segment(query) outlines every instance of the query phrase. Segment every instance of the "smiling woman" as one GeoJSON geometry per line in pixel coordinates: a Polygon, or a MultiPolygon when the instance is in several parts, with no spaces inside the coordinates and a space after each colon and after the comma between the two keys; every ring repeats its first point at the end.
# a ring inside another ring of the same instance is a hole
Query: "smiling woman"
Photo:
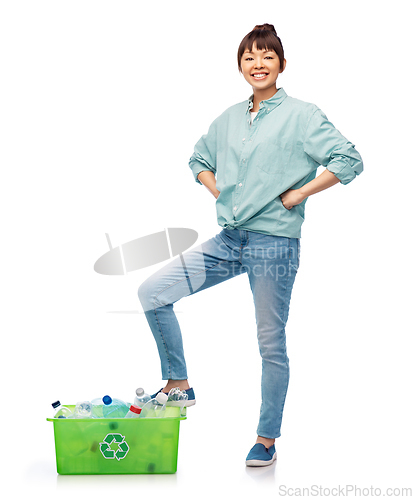
{"type": "Polygon", "coordinates": [[[282,66],[275,52],[263,49],[259,50],[254,43],[251,51],[245,52],[241,59],[241,72],[248,83],[252,86],[254,93],[257,97],[254,101],[252,112],[258,112],[260,102],[269,98],[276,92],[276,81],[279,74],[285,69],[286,61],[284,58],[282,66]]]}
{"type": "Polygon", "coordinates": [[[283,72],[286,66],[286,61],[284,57],[284,52],[282,44],[273,26],[268,24],[256,26],[249,34],[245,36],[240,45],[238,51],[238,67],[240,72],[253,89],[255,97],[251,111],[254,113],[259,111],[259,103],[270,98],[277,91],[276,82],[279,74],[283,72]]]}
{"type": "MultiPolygon", "coordinates": [[[[254,302],[259,350],[262,358],[261,403],[256,442],[246,457],[246,466],[268,466],[276,460],[275,439],[279,437],[289,379],[289,361],[286,348],[286,327],[293,284],[299,267],[301,229],[304,219],[304,208],[308,197],[339,182],[347,184],[363,171],[362,158],[353,146],[333,125],[316,105],[288,96],[285,90],[276,86],[277,80],[286,67],[282,43],[272,24],[257,25],[241,42],[238,51],[238,69],[254,92],[249,98],[226,109],[210,126],[208,132],[199,139],[188,162],[196,182],[205,186],[216,199],[217,222],[223,228],[220,233],[185,254],[185,268],[178,258],[144,281],[138,292],[150,327],[157,343],[164,380],[169,380],[162,392],[167,392],[174,387],[189,389],[194,402],[194,390],[189,386],[180,328],[172,305],[181,298],[214,286],[243,273],[247,273],[254,302]],[[200,278],[200,287],[192,288],[192,280],[200,278]],[[320,165],[327,168],[317,178],[316,171],[320,165]]],[[[231,317],[226,324],[213,324],[219,335],[232,335],[231,317]]],[[[208,333],[208,342],[214,337],[211,329],[208,333]]],[[[243,311],[232,311],[236,316],[243,311]]]]}

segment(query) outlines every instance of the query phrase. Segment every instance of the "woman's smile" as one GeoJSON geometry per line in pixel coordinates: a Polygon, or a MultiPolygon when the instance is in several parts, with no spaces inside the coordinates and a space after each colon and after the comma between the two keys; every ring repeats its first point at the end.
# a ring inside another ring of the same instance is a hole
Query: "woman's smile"
{"type": "Polygon", "coordinates": [[[268,75],[268,73],[256,73],[251,76],[256,80],[261,80],[265,79],[268,75]]]}

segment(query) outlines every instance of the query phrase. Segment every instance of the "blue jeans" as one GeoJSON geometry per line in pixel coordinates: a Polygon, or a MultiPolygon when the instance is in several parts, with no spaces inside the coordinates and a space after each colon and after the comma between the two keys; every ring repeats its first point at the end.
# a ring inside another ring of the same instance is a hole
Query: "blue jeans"
{"type": "MultiPolygon", "coordinates": [[[[181,298],[203,290],[246,272],[248,276],[254,302],[258,341],[262,364],[261,396],[262,400],[257,435],[268,438],[279,438],[283,411],[289,380],[289,360],[287,355],[285,330],[293,284],[299,265],[300,242],[299,238],[292,238],[263,234],[246,230],[225,228],[214,237],[174,259],[143,282],[138,291],[138,295],[158,347],[163,379],[184,380],[188,378],[179,323],[173,310],[173,304],[181,298]]],[[[223,326],[222,334],[227,327],[223,326]]]]}

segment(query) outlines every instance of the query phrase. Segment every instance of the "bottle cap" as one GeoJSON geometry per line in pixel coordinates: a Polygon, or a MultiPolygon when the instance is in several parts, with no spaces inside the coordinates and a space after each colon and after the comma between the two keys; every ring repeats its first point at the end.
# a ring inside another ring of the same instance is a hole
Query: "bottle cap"
{"type": "Polygon", "coordinates": [[[137,414],[140,414],[142,409],[140,407],[133,405],[130,406],[130,411],[137,414]]]}
{"type": "Polygon", "coordinates": [[[112,403],[112,399],[109,395],[105,395],[107,396],[104,396],[102,400],[105,405],[110,405],[112,403]]]}
{"type": "Polygon", "coordinates": [[[61,404],[60,401],[55,401],[57,402],[52,403],[52,407],[55,409],[61,404]]]}
{"type": "Polygon", "coordinates": [[[156,397],[156,400],[163,405],[168,401],[168,395],[162,392],[159,392],[156,397]]]}
{"type": "Polygon", "coordinates": [[[137,396],[139,397],[143,395],[144,393],[144,389],[142,388],[137,388],[136,391],[135,390],[137,396]]]}

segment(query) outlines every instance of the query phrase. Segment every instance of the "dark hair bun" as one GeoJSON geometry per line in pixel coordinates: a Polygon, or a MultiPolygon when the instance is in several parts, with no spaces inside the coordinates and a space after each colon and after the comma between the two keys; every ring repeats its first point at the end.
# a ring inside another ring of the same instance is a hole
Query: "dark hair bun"
{"type": "Polygon", "coordinates": [[[266,23],[262,25],[256,25],[252,31],[257,30],[264,30],[273,32],[275,35],[276,37],[277,35],[276,31],[273,25],[266,23]]]}

